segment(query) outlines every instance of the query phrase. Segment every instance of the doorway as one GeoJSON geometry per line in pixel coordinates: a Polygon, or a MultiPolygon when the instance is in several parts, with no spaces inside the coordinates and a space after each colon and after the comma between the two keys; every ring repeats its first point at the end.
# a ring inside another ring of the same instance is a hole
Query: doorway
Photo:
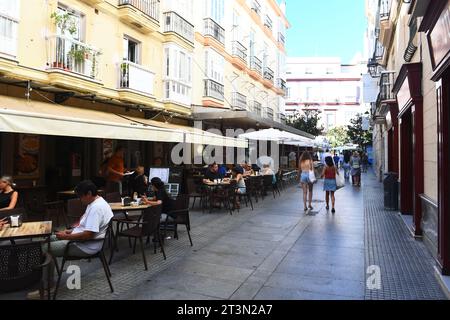
{"type": "Polygon", "coordinates": [[[400,124],[400,142],[401,148],[400,157],[401,161],[400,176],[400,183],[401,213],[405,215],[413,215],[414,209],[414,198],[415,193],[414,184],[414,143],[413,118],[410,107],[401,115],[400,124]]]}

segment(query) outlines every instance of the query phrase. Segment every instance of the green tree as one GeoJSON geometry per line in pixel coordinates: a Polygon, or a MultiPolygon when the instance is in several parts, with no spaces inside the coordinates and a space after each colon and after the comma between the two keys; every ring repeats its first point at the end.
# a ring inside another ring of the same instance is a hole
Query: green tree
{"type": "Polygon", "coordinates": [[[324,129],[323,127],[318,125],[320,118],[320,111],[316,110],[305,110],[301,112],[295,112],[294,114],[287,117],[286,122],[289,125],[299,130],[306,132],[315,136],[321,135],[324,129]]]}
{"type": "Polygon", "coordinates": [[[365,150],[368,145],[372,143],[372,128],[369,128],[369,130],[363,130],[362,124],[363,122],[363,115],[359,114],[354,118],[350,120],[351,124],[347,126],[348,131],[348,135],[350,139],[353,143],[358,145],[361,149],[365,150]]]}
{"type": "Polygon", "coordinates": [[[330,143],[330,144],[333,148],[336,147],[343,146],[346,144],[350,143],[351,141],[350,137],[349,137],[347,128],[343,126],[338,126],[340,127],[335,127],[331,129],[327,132],[327,139],[330,143]]]}

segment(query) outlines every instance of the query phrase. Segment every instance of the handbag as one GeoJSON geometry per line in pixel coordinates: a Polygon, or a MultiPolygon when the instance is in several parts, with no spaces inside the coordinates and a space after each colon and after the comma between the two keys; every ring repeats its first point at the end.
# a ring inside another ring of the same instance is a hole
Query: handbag
{"type": "Polygon", "coordinates": [[[308,178],[310,183],[312,184],[316,182],[317,181],[315,176],[315,172],[312,170],[309,171],[309,176],[308,178]]]}
{"type": "Polygon", "coordinates": [[[338,190],[344,187],[345,185],[345,181],[343,176],[341,175],[336,174],[336,182],[337,190],[338,190]]]}

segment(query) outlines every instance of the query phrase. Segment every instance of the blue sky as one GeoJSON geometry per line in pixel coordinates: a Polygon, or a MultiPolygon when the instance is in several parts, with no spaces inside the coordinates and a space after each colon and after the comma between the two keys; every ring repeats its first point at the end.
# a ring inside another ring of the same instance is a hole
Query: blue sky
{"type": "Polygon", "coordinates": [[[363,53],[363,39],[366,26],[365,11],[365,0],[286,0],[287,4],[287,17],[290,22],[292,27],[288,30],[287,37],[287,46],[288,56],[327,56],[342,57],[342,63],[349,63],[357,52],[363,53]]]}

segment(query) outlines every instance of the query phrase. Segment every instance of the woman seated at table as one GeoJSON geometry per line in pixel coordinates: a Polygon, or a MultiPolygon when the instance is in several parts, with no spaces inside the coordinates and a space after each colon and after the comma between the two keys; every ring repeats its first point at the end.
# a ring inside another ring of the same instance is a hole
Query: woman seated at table
{"type": "MultiPolygon", "coordinates": [[[[237,166],[233,168],[232,172],[233,176],[233,180],[235,180],[237,184],[236,187],[236,193],[239,194],[245,194],[246,192],[246,186],[244,178],[244,170],[241,166],[237,166]]],[[[239,200],[236,196],[236,200],[235,207],[240,209],[240,205],[239,200]]]]}
{"type": "Polygon", "coordinates": [[[18,197],[18,192],[13,189],[16,186],[13,182],[12,177],[8,176],[2,176],[0,179],[0,211],[4,211],[14,209],[17,203],[18,197]]]}
{"type": "Polygon", "coordinates": [[[243,169],[243,175],[244,177],[253,175],[256,173],[253,170],[251,165],[250,165],[246,162],[241,165],[241,166],[243,169]]]}
{"type": "Polygon", "coordinates": [[[167,214],[171,210],[170,205],[170,198],[165,188],[164,182],[158,177],[155,177],[151,179],[150,183],[153,191],[155,195],[153,198],[142,197],[142,203],[149,205],[162,205],[162,219],[164,219],[164,221],[167,214]]]}

